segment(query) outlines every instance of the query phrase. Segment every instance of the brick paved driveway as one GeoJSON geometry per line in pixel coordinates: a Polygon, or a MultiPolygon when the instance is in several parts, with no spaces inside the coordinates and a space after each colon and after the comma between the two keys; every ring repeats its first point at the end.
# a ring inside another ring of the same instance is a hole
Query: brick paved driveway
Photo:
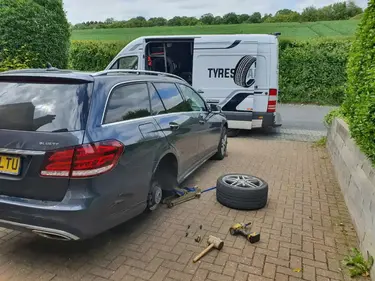
{"type": "Polygon", "coordinates": [[[0,229],[0,280],[156,280],[211,280],[215,281],[228,280],[249,281],[268,280],[308,280],[325,281],[344,280],[339,268],[339,262],[350,246],[356,246],[356,239],[346,207],[333,173],[329,158],[324,149],[312,148],[311,143],[294,142],[275,140],[256,140],[249,138],[230,139],[229,148],[229,155],[223,162],[209,162],[190,179],[190,183],[197,183],[203,188],[214,186],[217,177],[227,172],[243,172],[255,174],[265,179],[270,184],[270,196],[267,208],[254,212],[247,212],[231,210],[216,203],[214,191],[203,195],[201,199],[189,202],[171,209],[162,208],[150,215],[142,216],[92,240],[78,243],[66,243],[46,240],[26,234],[0,229]],[[241,237],[235,238],[228,235],[228,227],[235,222],[254,221],[253,231],[261,231],[261,243],[250,245],[241,237]],[[204,248],[208,233],[225,239],[225,245],[221,252],[213,251],[199,263],[193,265],[192,257],[204,248]],[[200,245],[193,238],[196,233],[206,236],[200,245]],[[188,226],[191,225],[188,237],[184,237],[188,226]],[[303,272],[293,272],[297,268],[302,268],[303,272]]]}

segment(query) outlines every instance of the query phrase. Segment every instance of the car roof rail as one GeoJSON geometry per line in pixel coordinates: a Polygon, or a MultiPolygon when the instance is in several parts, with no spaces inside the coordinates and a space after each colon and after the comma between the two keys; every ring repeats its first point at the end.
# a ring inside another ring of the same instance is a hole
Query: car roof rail
{"type": "Polygon", "coordinates": [[[113,69],[109,70],[106,70],[95,73],[93,76],[104,76],[110,74],[134,74],[143,75],[141,74],[150,75],[162,76],[166,77],[175,78],[183,81],[186,82],[184,79],[176,75],[168,73],[153,71],[141,70],[137,70],[119,69],[113,69]]]}

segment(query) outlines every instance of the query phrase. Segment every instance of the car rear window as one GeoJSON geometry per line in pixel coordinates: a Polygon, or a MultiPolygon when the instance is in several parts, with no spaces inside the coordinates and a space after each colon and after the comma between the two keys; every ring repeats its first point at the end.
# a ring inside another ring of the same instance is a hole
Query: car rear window
{"type": "Polygon", "coordinates": [[[85,128],[87,117],[89,104],[88,94],[93,84],[88,83],[78,84],[66,84],[60,83],[56,84],[50,83],[28,83],[0,82],[0,129],[28,131],[53,132],[67,132],[81,130],[85,128]]]}

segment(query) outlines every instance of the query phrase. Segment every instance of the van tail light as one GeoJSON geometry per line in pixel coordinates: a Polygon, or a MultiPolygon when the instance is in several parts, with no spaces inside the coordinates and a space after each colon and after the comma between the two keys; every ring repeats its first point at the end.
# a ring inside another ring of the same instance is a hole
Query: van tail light
{"type": "Polygon", "coordinates": [[[276,112],[277,97],[277,93],[278,93],[277,89],[270,89],[269,92],[269,98],[268,103],[267,112],[272,113],[276,112]]]}
{"type": "Polygon", "coordinates": [[[109,140],[107,141],[99,142],[77,146],[75,147],[46,153],[40,174],[43,177],[75,178],[84,178],[97,176],[110,171],[116,166],[124,150],[124,145],[118,141],[114,140],[109,140]]]}

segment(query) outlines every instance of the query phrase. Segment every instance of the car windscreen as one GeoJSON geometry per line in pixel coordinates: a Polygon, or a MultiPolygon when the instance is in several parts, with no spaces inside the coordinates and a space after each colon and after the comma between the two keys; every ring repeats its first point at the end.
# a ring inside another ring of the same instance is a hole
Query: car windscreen
{"type": "Polygon", "coordinates": [[[51,132],[67,132],[85,129],[89,107],[89,94],[92,87],[92,83],[83,83],[77,84],[67,83],[34,83],[6,82],[1,81],[0,84],[0,129],[28,131],[51,132]]]}

